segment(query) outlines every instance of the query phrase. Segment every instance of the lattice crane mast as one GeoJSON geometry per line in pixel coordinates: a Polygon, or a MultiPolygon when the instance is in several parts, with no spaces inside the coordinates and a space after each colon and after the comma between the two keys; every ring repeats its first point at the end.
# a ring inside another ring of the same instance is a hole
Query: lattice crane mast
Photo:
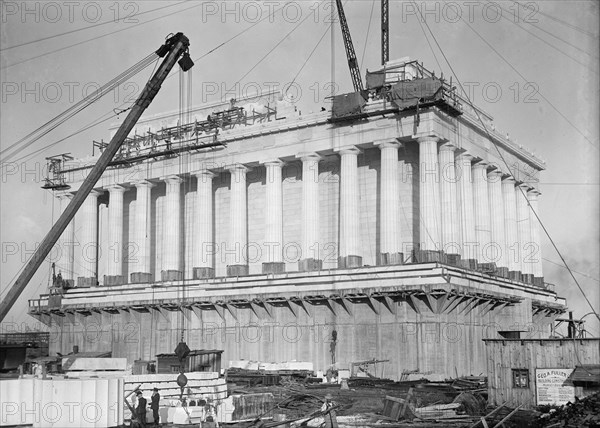
{"type": "Polygon", "coordinates": [[[355,92],[360,92],[364,91],[364,88],[360,72],[356,55],[354,49],[353,44],[343,8],[342,1],[340,0],[336,0],[336,4],[340,21],[340,24],[344,41],[344,44],[347,58],[351,76],[355,92]]]}

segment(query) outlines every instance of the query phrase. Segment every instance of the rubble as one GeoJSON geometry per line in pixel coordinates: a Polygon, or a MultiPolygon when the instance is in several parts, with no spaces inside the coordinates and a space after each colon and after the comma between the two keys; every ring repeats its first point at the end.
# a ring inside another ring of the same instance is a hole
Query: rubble
{"type": "Polygon", "coordinates": [[[543,413],[535,422],[534,426],[547,428],[562,427],[600,427],[600,391],[581,400],[576,398],[574,403],[570,402],[558,408],[547,408],[548,412],[543,413]]]}

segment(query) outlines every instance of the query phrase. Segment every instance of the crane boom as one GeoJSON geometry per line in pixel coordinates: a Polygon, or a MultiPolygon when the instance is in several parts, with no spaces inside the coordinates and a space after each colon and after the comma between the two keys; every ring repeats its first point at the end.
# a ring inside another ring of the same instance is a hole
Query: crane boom
{"type": "Polygon", "coordinates": [[[168,74],[180,57],[179,64],[185,72],[194,65],[187,53],[189,42],[188,38],[182,33],[177,33],[166,40],[164,44],[156,52],[159,57],[166,57],[151,79],[149,80],[124,121],[74,196],[65,210],[42,241],[5,297],[0,303],[0,322],[3,321],[9,311],[60,237],[63,232],[100,178],[125,139],[133,128],[142,114],[153,100],[168,74]]]}
{"type": "Polygon", "coordinates": [[[336,0],[336,2],[345,48],[347,59],[355,92],[360,92],[364,91],[364,88],[360,72],[349,29],[346,19],[341,0],[336,0]]]}

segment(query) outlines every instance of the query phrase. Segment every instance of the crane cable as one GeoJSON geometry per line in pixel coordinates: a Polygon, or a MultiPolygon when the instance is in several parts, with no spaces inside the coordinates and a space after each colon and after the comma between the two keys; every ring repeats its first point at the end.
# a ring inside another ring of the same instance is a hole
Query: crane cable
{"type": "Polygon", "coordinates": [[[0,151],[0,156],[2,156],[4,161],[8,161],[19,153],[24,149],[32,144],[95,102],[130,78],[134,76],[154,62],[155,53],[152,53],[128,69],[99,88],[95,91],[61,113],[6,148],[0,151]],[[13,153],[6,154],[15,148],[17,148],[13,153]]]}
{"type": "MultiPolygon", "coordinates": [[[[411,0],[415,6],[437,46],[449,67],[457,82],[464,94],[466,99],[473,110],[487,135],[489,140],[497,151],[500,158],[507,168],[507,170],[513,179],[517,180],[510,171],[510,167],[506,160],[482,119],[478,111],[474,106],[457,75],[432,31],[422,14],[415,1],[411,0]]],[[[538,214],[533,208],[524,190],[519,186],[517,186],[525,199],[530,210],[534,215],[566,268],[588,304],[598,319],[600,320],[600,316],[592,304],[572,271],[545,226],[538,214]]]]}

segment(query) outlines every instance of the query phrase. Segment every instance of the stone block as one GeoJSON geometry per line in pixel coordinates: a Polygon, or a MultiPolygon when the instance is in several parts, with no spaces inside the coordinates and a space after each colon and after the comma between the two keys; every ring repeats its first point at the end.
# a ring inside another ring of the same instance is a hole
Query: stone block
{"type": "Polygon", "coordinates": [[[165,270],[161,271],[161,281],[179,281],[183,280],[183,274],[181,271],[175,270],[165,270]]]}
{"type": "Polygon", "coordinates": [[[533,284],[534,277],[533,274],[523,274],[522,277],[522,282],[526,283],[527,284],[533,284]]]}
{"type": "Polygon", "coordinates": [[[507,267],[498,267],[496,273],[497,276],[504,278],[509,278],[509,272],[507,267]]]}
{"type": "Polygon", "coordinates": [[[265,262],[263,263],[262,264],[262,273],[265,274],[277,274],[284,273],[285,271],[285,263],[283,262],[265,262]]]}
{"type": "Polygon", "coordinates": [[[458,254],[445,254],[445,259],[447,264],[454,266],[460,266],[461,258],[462,257],[458,254]]]}
{"type": "Polygon", "coordinates": [[[362,256],[350,255],[348,256],[340,256],[338,259],[338,268],[354,268],[361,267],[362,265],[362,256]]]}
{"type": "Polygon", "coordinates": [[[508,274],[508,278],[514,281],[519,281],[519,283],[522,279],[521,278],[522,275],[520,271],[509,271],[508,274]]]}
{"type": "Polygon", "coordinates": [[[77,280],[77,287],[82,288],[94,287],[97,286],[97,279],[94,277],[78,277],[77,280]]]}
{"type": "Polygon", "coordinates": [[[140,272],[130,273],[130,282],[133,284],[148,283],[152,283],[153,281],[153,275],[150,273],[140,272]]]}
{"type": "Polygon", "coordinates": [[[403,253],[379,253],[378,256],[377,265],[383,266],[386,265],[402,265],[404,261],[403,253]]]}
{"type": "Polygon", "coordinates": [[[459,266],[466,269],[472,270],[476,270],[477,268],[477,260],[475,259],[461,259],[459,262],[459,266]]]}
{"type": "Polygon", "coordinates": [[[126,279],[124,275],[104,275],[104,286],[117,286],[122,285],[127,283],[126,279]]]}
{"type": "Polygon", "coordinates": [[[478,263],[477,266],[477,270],[483,273],[489,274],[491,275],[496,274],[496,267],[495,263],[478,263]]]}
{"type": "Polygon", "coordinates": [[[322,264],[323,264],[322,260],[320,260],[312,258],[306,258],[308,259],[303,259],[298,262],[298,267],[299,271],[304,272],[318,271],[322,270],[322,264]]]}
{"type": "Polygon", "coordinates": [[[544,277],[533,277],[533,285],[537,287],[544,288],[545,288],[544,277]]]}
{"type": "Polygon", "coordinates": [[[249,266],[247,265],[228,265],[227,268],[227,276],[247,276],[249,273],[249,266]]]}
{"type": "Polygon", "coordinates": [[[416,263],[439,262],[444,262],[444,255],[441,251],[427,250],[415,250],[416,258],[416,263]]]}
{"type": "Polygon", "coordinates": [[[215,276],[215,270],[214,268],[206,267],[194,267],[193,270],[193,279],[207,279],[214,278],[215,276]]]}

